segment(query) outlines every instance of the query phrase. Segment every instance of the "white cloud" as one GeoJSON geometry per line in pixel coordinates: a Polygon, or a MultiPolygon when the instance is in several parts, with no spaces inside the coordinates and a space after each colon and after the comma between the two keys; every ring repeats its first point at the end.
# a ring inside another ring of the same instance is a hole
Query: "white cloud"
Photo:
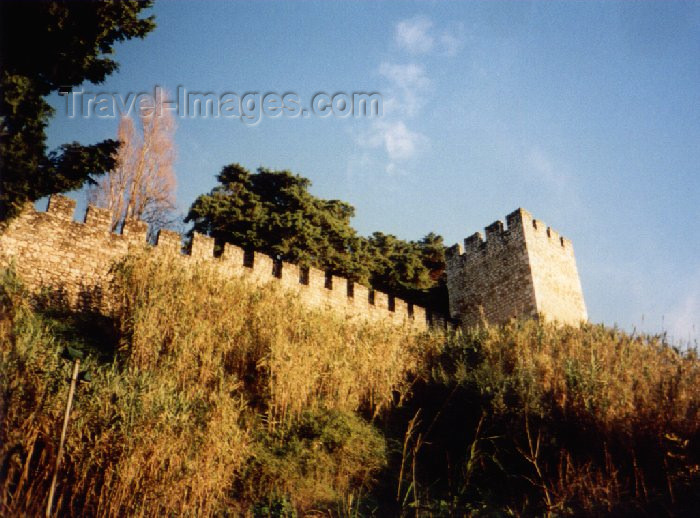
{"type": "Polygon", "coordinates": [[[395,64],[383,62],[379,68],[379,73],[391,83],[386,92],[384,103],[384,114],[391,115],[413,117],[418,113],[424,103],[424,99],[428,93],[431,83],[423,66],[415,63],[405,64],[395,64]]]}
{"type": "MultiPolygon", "coordinates": [[[[432,94],[433,82],[427,72],[424,64],[416,61],[422,58],[417,57],[438,54],[454,55],[462,48],[461,25],[455,25],[449,30],[439,30],[430,19],[424,16],[416,16],[398,22],[394,27],[394,42],[397,48],[414,55],[413,62],[399,63],[386,61],[379,64],[378,73],[387,83],[383,89],[383,118],[361,132],[356,139],[359,147],[378,161],[384,161],[384,170],[390,176],[407,174],[410,169],[408,161],[418,156],[429,144],[429,139],[422,133],[410,127],[411,120],[419,115],[426,101],[432,94]]],[[[358,165],[354,163],[348,170],[353,172],[358,165]]]]}
{"type": "Polygon", "coordinates": [[[369,133],[362,135],[358,138],[358,143],[362,146],[377,149],[382,149],[386,154],[391,163],[407,160],[415,157],[418,152],[428,143],[427,137],[420,133],[409,129],[403,121],[399,120],[390,122],[380,121],[375,124],[369,133]]]}
{"type": "Polygon", "coordinates": [[[385,148],[390,160],[405,160],[414,157],[419,150],[427,141],[427,137],[406,127],[403,121],[387,124],[382,130],[382,135],[384,142],[385,148]]]}
{"type": "Polygon", "coordinates": [[[433,22],[427,16],[416,16],[400,21],[395,25],[394,36],[394,41],[398,48],[414,55],[424,55],[434,53],[454,56],[462,49],[464,37],[464,24],[455,24],[443,30],[436,29],[433,22]]]}
{"type": "Polygon", "coordinates": [[[384,62],[379,67],[379,74],[390,80],[394,86],[405,89],[419,89],[426,88],[431,84],[423,66],[415,63],[403,64],[395,64],[384,62]]]}
{"type": "Polygon", "coordinates": [[[415,63],[401,64],[384,62],[380,64],[379,74],[387,80],[389,85],[385,92],[383,107],[384,119],[376,121],[367,131],[360,134],[357,139],[358,144],[363,148],[383,151],[387,161],[384,171],[390,175],[405,174],[404,168],[398,164],[414,158],[427,146],[429,141],[426,136],[409,128],[407,120],[416,116],[420,111],[424,103],[424,98],[428,93],[431,83],[423,66],[415,63]]]}
{"type": "Polygon", "coordinates": [[[432,21],[426,17],[422,16],[418,16],[398,22],[395,27],[394,39],[397,45],[401,48],[413,54],[425,54],[431,52],[434,46],[435,41],[431,33],[433,25],[432,21]]]}

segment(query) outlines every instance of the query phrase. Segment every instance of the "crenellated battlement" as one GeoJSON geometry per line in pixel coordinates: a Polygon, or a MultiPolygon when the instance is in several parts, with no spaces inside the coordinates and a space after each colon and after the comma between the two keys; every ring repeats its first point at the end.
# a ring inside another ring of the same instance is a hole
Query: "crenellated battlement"
{"type": "Polygon", "coordinates": [[[193,265],[205,261],[216,266],[221,275],[243,277],[256,284],[279,283],[284,289],[294,291],[305,304],[338,310],[350,316],[358,316],[426,328],[430,322],[441,323],[445,321],[441,316],[380,291],[376,291],[346,279],[315,268],[301,268],[297,265],[276,260],[260,252],[247,253],[239,247],[226,243],[220,256],[215,257],[214,239],[195,232],[187,250],[183,250],[183,237],[178,233],[160,229],[153,246],[147,243],[147,225],[141,221],[127,221],[121,234],[111,232],[111,217],[109,211],[92,206],[88,207],[83,221],[74,221],[75,201],[62,195],[52,195],[46,212],[36,211],[31,205],[8,226],[0,236],[0,265],[6,266],[12,263],[29,288],[35,291],[48,289],[59,291],[69,304],[91,303],[99,307],[109,307],[109,301],[104,299],[112,265],[135,249],[147,249],[154,254],[169,254],[193,265]]]}
{"type": "Polygon", "coordinates": [[[506,216],[506,226],[500,219],[484,228],[485,236],[480,232],[476,232],[465,239],[463,245],[457,244],[447,249],[447,257],[453,260],[457,257],[461,257],[465,262],[477,258],[481,255],[488,254],[514,243],[522,242],[526,236],[542,240],[551,246],[561,248],[566,253],[573,253],[573,247],[570,240],[560,236],[558,232],[532,217],[530,213],[524,209],[520,208],[506,216]]]}
{"type": "Polygon", "coordinates": [[[572,243],[550,227],[532,217],[528,211],[520,208],[506,216],[506,225],[499,220],[485,227],[485,237],[478,231],[465,239],[463,247],[458,244],[447,249],[446,256],[448,289],[451,316],[469,325],[485,321],[501,323],[518,316],[540,316],[569,323],[576,323],[588,319],[575,262],[572,243]]]}
{"type": "MultiPolygon", "coordinates": [[[[0,265],[13,264],[31,290],[59,290],[68,303],[109,307],[108,286],[111,266],[132,251],[147,249],[153,254],[166,254],[193,266],[205,262],[215,266],[220,275],[242,277],[255,284],[277,283],[286,290],[293,291],[307,305],[334,309],[346,315],[385,320],[425,328],[428,324],[445,325],[442,317],[398,298],[315,268],[306,268],[278,260],[259,252],[248,252],[227,243],[216,257],[214,239],[196,232],[185,250],[182,235],[161,229],[152,245],[147,242],[147,225],[141,221],[127,221],[120,235],[111,231],[111,217],[107,210],[89,206],[82,221],[74,221],[75,201],[63,195],[50,196],[46,212],[37,211],[30,205],[0,233],[0,265]]],[[[571,242],[523,209],[517,209],[501,221],[496,221],[465,239],[462,245],[457,244],[446,250],[447,284],[451,316],[469,326],[485,321],[500,323],[514,317],[533,316],[574,323],[586,320],[587,316],[571,242]]]]}

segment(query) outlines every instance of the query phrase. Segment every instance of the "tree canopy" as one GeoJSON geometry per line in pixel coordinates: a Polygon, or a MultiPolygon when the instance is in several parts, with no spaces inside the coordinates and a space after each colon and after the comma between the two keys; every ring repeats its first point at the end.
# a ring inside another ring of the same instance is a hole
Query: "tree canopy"
{"type": "Polygon", "coordinates": [[[49,194],[78,188],[95,175],[106,172],[113,167],[118,142],[110,139],[86,147],[76,142],[65,144],[55,151],[47,152],[45,129],[54,110],[45,99],[50,93],[77,86],[86,81],[99,84],[110,74],[118,69],[118,64],[110,57],[115,43],[137,37],[142,38],[155,27],[153,16],[141,19],[140,12],[153,4],[150,0],[74,2],[64,0],[47,2],[7,1],[0,2],[1,73],[0,86],[0,221],[12,216],[26,201],[34,201],[49,194]]]}
{"type": "Polygon", "coordinates": [[[368,237],[360,236],[350,223],[356,209],[347,203],[339,200],[327,200],[316,197],[309,192],[310,180],[288,171],[276,171],[260,168],[253,174],[238,164],[225,166],[217,176],[219,184],[208,194],[200,195],[192,205],[185,221],[193,223],[193,230],[212,236],[219,250],[224,243],[233,243],[246,249],[260,251],[282,260],[324,269],[417,303],[444,308],[444,248],[441,236],[431,233],[419,241],[404,241],[392,235],[376,232],[368,237]]]}
{"type": "Polygon", "coordinates": [[[310,180],[286,171],[276,171],[260,168],[253,174],[237,164],[225,166],[217,177],[220,184],[209,193],[198,197],[192,206],[185,221],[194,223],[194,230],[213,236],[218,246],[227,242],[266,253],[278,258],[305,266],[325,267],[337,274],[349,275],[356,279],[368,279],[369,272],[355,266],[352,255],[358,251],[360,240],[350,223],[350,219],[354,214],[354,208],[345,202],[334,200],[324,200],[309,194],[310,180]]]}

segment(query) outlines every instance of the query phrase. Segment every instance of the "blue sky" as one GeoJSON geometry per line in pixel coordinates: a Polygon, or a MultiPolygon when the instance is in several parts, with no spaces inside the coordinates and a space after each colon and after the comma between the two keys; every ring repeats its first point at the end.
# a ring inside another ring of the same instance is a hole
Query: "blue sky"
{"type": "MultiPolygon", "coordinates": [[[[700,329],[700,3],[653,2],[483,2],[251,3],[160,1],[153,10],[159,27],[145,39],[120,44],[115,53],[121,69],[100,86],[84,85],[86,91],[120,93],[151,91],[156,84],[174,92],[180,84],[191,91],[297,93],[306,105],[315,92],[381,92],[385,101],[382,118],[264,118],[254,127],[235,119],[177,118],[178,202],[183,213],[198,194],[211,190],[221,167],[230,163],[292,170],[311,179],[315,195],[348,201],[358,209],[354,224],[363,235],[378,230],[415,240],[434,230],[451,245],[521,206],[572,240],[591,321],[651,332],[669,331],[677,341],[698,340],[700,329]]],[[[117,119],[66,118],[64,98],[52,97],[57,113],[48,130],[51,147],[73,140],[88,143],[116,136],[117,119]]]]}

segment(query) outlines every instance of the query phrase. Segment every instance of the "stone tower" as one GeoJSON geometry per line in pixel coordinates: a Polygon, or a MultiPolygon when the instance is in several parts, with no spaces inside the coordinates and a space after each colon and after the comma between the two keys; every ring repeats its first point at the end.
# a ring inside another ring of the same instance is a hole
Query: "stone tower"
{"type": "Polygon", "coordinates": [[[450,315],[469,327],[484,320],[497,324],[506,322],[512,318],[524,316],[542,317],[547,320],[576,325],[588,319],[571,241],[560,236],[553,230],[534,218],[525,209],[518,209],[506,217],[507,230],[501,221],[497,221],[487,227],[485,239],[478,232],[464,240],[464,251],[459,244],[448,249],[446,257],[450,315]]]}

